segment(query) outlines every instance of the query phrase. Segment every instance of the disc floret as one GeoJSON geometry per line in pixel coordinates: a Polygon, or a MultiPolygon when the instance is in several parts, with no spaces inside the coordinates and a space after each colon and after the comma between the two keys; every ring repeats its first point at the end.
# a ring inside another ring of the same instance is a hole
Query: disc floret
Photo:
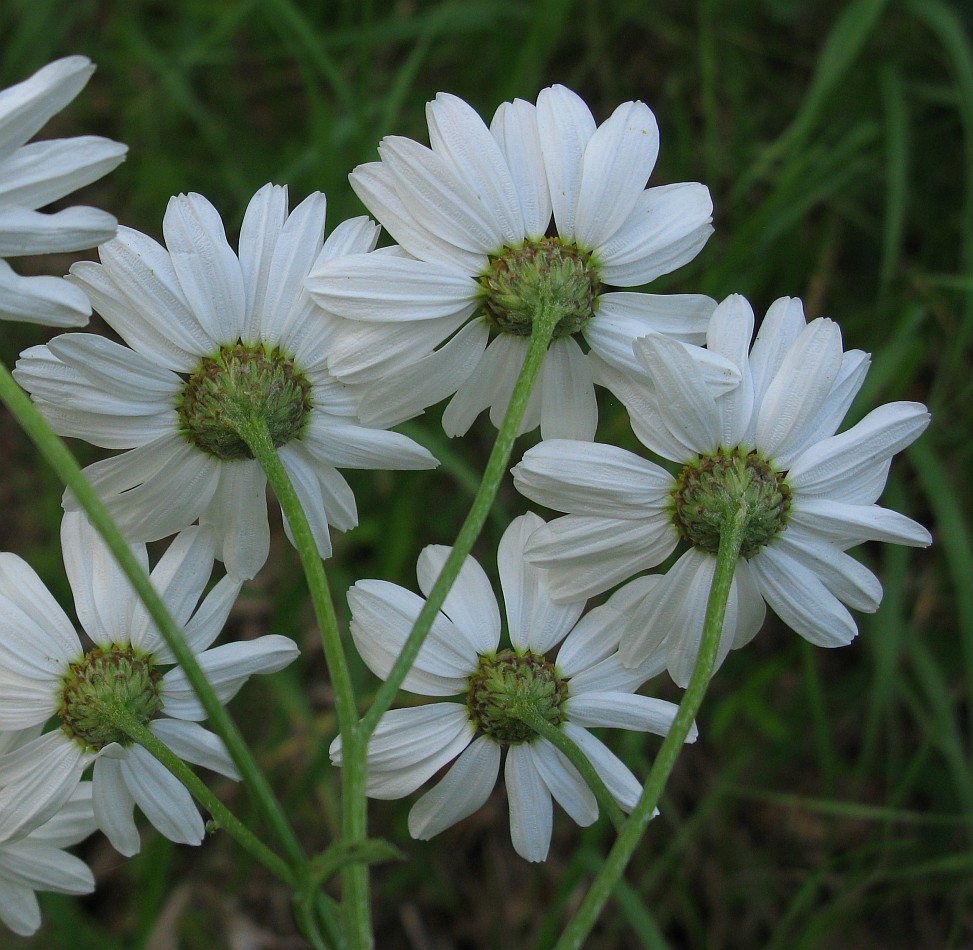
{"type": "Polygon", "coordinates": [[[755,452],[738,447],[731,449],[720,449],[713,455],[700,456],[685,466],[676,479],[676,487],[672,494],[672,519],[682,538],[697,548],[715,555],[719,549],[720,532],[727,516],[736,511],[741,500],[746,503],[748,513],[740,555],[747,560],[781,534],[786,526],[791,504],[791,492],[783,476],[755,452]]]}
{"type": "Polygon", "coordinates": [[[114,742],[126,746],[131,744],[131,739],[117,724],[117,712],[123,710],[145,725],[158,715],[163,705],[161,690],[162,675],[150,657],[130,646],[95,647],[70,667],[64,677],[59,699],[58,711],[64,731],[87,748],[97,751],[114,742]]]}
{"type": "Polygon", "coordinates": [[[504,744],[516,744],[533,741],[538,734],[519,717],[518,709],[529,704],[552,725],[559,726],[566,718],[563,707],[568,695],[568,685],[557,673],[553,665],[543,657],[528,651],[521,653],[511,650],[505,650],[493,656],[481,656],[476,671],[470,676],[467,701],[472,721],[479,731],[504,744]]]}
{"type": "Polygon", "coordinates": [[[224,461],[254,458],[252,452],[240,434],[240,426],[256,418],[265,422],[275,448],[301,437],[311,413],[311,386],[306,376],[279,347],[239,342],[221,347],[215,355],[204,357],[185,382],[178,407],[181,428],[196,447],[224,461]]]}
{"type": "Polygon", "coordinates": [[[559,315],[552,339],[567,337],[579,332],[593,316],[595,301],[601,291],[597,271],[591,261],[591,253],[554,237],[530,240],[515,248],[505,248],[503,252],[492,257],[488,271],[479,278],[485,293],[483,308],[488,322],[495,331],[530,337],[534,318],[543,309],[553,307],[559,315]]]}

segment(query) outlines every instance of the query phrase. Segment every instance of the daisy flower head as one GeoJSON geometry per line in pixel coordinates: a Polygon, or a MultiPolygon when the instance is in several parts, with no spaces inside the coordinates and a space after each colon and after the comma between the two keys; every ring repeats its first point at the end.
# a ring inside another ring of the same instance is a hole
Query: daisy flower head
{"type": "Polygon", "coordinates": [[[647,376],[615,377],[616,390],[627,406],[636,437],[652,451],[682,467],[675,476],[649,460],[616,447],[563,440],[539,444],[513,470],[516,487],[532,501],[569,513],[538,530],[528,545],[528,559],[549,571],[555,597],[572,598],[606,590],[636,573],[658,565],[682,543],[688,548],[631,618],[619,648],[625,662],[637,663],[660,648],[668,652],[668,668],[675,682],[685,687],[696,659],[723,519],[743,499],[749,511],[743,546],[736,567],[718,657],[750,641],[763,623],[766,603],[802,637],[825,648],[846,645],[858,634],[848,607],[873,613],[883,593],[877,577],[845,551],[868,540],[925,547],[932,540],[926,528],[905,516],[877,505],[893,456],[917,438],[930,422],[925,405],[900,401],[879,407],[846,431],[835,434],[867,374],[869,355],[856,349],[844,353],[839,326],[825,317],[806,322],[801,301],[785,297],[772,304],[750,349],[755,317],[745,298],[735,294],[718,305],[707,334],[707,347],[736,366],[741,381],[729,391],[717,391],[682,348],[661,335],[649,335],[634,344],[647,376]]]}
{"type": "MultiPolygon", "coordinates": [[[[164,836],[178,843],[200,844],[205,829],[188,790],[143,747],[132,742],[117,721],[118,709],[126,710],[182,759],[236,779],[237,773],[220,739],[198,724],[206,715],[188,681],[112,554],[82,513],[66,513],[62,521],[62,551],[79,621],[94,646],[85,649],[71,622],[31,568],[15,554],[0,554],[0,608],[4,617],[4,635],[0,642],[0,729],[27,729],[57,718],[60,726],[0,756],[0,841],[23,836],[55,815],[76,789],[86,768],[93,766],[93,811],[98,826],[122,855],[137,854],[141,843],[133,815],[135,804],[164,836]]],[[[273,635],[213,647],[240,589],[240,580],[227,574],[200,600],[213,568],[215,541],[211,529],[191,527],[176,537],[149,576],[221,701],[228,702],[252,674],[277,672],[296,658],[299,650],[289,638],[273,635]]],[[[148,570],[145,545],[132,545],[134,553],[148,570]]]]}
{"type": "Polygon", "coordinates": [[[48,64],[27,79],[0,92],[0,318],[63,327],[85,325],[92,310],[83,292],[56,276],[20,276],[3,258],[52,253],[65,253],[91,248],[114,237],[117,221],[108,213],[82,205],[44,214],[37,210],[106,175],[124,159],[127,146],[99,136],[83,136],[26,143],[48,120],[66,106],[83,89],[96,67],[84,56],[69,56],[48,64]]]}
{"type": "MultiPolygon", "coordinates": [[[[374,248],[378,227],[364,217],[343,222],[323,241],[326,196],[315,192],[288,215],[286,188],[267,184],[249,202],[241,230],[239,255],[228,245],[218,211],[199,194],[171,198],[162,224],[167,247],[136,231],[122,227],[117,238],[100,248],[101,263],[79,262],[70,275],[128,347],[93,334],[67,334],[23,353],[14,375],[60,435],[79,437],[104,448],[129,450],[87,467],[86,474],[127,536],[134,541],[152,541],[177,532],[197,520],[217,533],[217,553],[231,573],[249,579],[264,565],[270,548],[265,473],[239,432],[241,422],[264,425],[306,513],[321,556],[331,554],[329,524],[346,531],[358,524],[354,494],[338,468],[423,469],[437,464],[431,453],[403,435],[360,424],[348,387],[334,379],[325,366],[331,331],[329,322],[312,318],[313,306],[302,285],[313,264],[374,248]]],[[[76,499],[66,494],[66,509],[77,509],[76,499]]]]}
{"type": "MultiPolygon", "coordinates": [[[[367,793],[377,799],[396,799],[410,794],[455,758],[444,778],[418,800],[409,813],[409,830],[414,838],[428,839],[476,811],[487,800],[498,778],[502,751],[506,750],[504,777],[509,802],[511,838],[516,851],[528,861],[542,861],[547,857],[552,831],[552,798],[582,827],[593,823],[599,814],[596,799],[576,768],[554,744],[538,735],[510,709],[519,702],[529,702],[537,712],[566,735],[588,759],[621,809],[629,812],[640,798],[641,785],[631,772],[589,729],[593,727],[615,727],[667,735],[677,709],[672,703],[635,694],[639,686],[664,668],[664,658],[650,657],[633,669],[622,665],[617,654],[617,631],[636,594],[642,597],[659,578],[646,579],[637,591],[624,591],[582,617],[584,601],[555,604],[546,588],[544,573],[523,560],[523,547],[530,533],[544,523],[530,513],[514,520],[501,539],[497,560],[511,647],[501,648],[501,610],[485,572],[473,558],[467,558],[402,688],[424,696],[455,697],[447,701],[391,710],[382,717],[369,743],[367,793]],[[547,656],[560,644],[555,660],[547,656]]],[[[350,590],[351,631],[364,662],[380,677],[388,674],[423,605],[423,598],[392,583],[363,579],[350,590]]],[[[431,545],[421,553],[417,568],[420,589],[428,594],[451,549],[431,545]]],[[[332,761],[341,764],[340,737],[331,746],[332,761]]]]}
{"type": "MultiPolygon", "coordinates": [[[[88,837],[96,828],[92,803],[92,783],[85,781],[78,785],[65,803],[52,818],[25,836],[0,842],[0,918],[7,927],[19,936],[30,936],[40,927],[41,917],[36,891],[45,891],[76,895],[87,894],[94,890],[95,884],[91,870],[82,860],[64,850],[88,837]]],[[[39,728],[0,733],[0,757],[36,737],[39,728]]]]}
{"type": "Polygon", "coordinates": [[[322,308],[345,319],[345,331],[329,355],[329,368],[341,379],[366,385],[360,410],[366,420],[392,425],[451,395],[442,423],[448,436],[463,434],[487,407],[494,425],[499,425],[524,362],[534,318],[541,307],[557,306],[559,318],[520,431],[541,427],[542,437],[592,439],[598,419],[587,349],[616,364],[634,366],[631,340],[653,330],[700,343],[716,302],[700,294],[667,296],[612,290],[643,285],[693,259],[711,233],[712,202],[707,187],[693,182],[645,188],[659,151],[658,127],[652,111],[641,101],[622,103],[600,127],[581,98],[560,84],[541,90],[535,105],[521,100],[501,104],[489,127],[465,101],[443,92],[426,106],[431,147],[397,136],[385,137],[379,147],[380,161],[360,166],[349,176],[354,190],[398,243],[398,253],[388,257],[359,256],[342,268],[327,263],[312,270],[307,286],[322,308]]]}

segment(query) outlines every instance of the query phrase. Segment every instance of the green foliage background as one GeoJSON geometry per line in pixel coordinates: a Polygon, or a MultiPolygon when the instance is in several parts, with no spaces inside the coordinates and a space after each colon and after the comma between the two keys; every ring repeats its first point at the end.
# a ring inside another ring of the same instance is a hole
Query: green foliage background
{"type": "MultiPolygon", "coordinates": [[[[840,652],[815,651],[773,619],[751,646],[727,659],[702,710],[700,742],[685,751],[657,819],[589,945],[594,948],[960,947],[973,945],[973,755],[973,546],[970,529],[973,291],[973,58],[970,5],[936,0],[701,0],[602,0],[347,0],[127,0],[1,0],[0,86],[8,86],[59,55],[84,52],[100,66],[86,91],[44,131],[49,136],[97,132],[129,143],[129,161],[83,196],[157,238],[167,198],[181,191],[201,191],[222,210],[232,240],[251,194],[268,180],[290,185],[293,205],[312,189],[328,193],[330,225],[362,211],[345,178],[392,131],[425,140],[423,104],[441,89],[459,94],[488,117],[500,101],[561,81],[584,96],[600,120],[621,100],[643,98],[660,119],[663,149],[652,182],[703,180],[714,192],[716,233],[695,262],[652,286],[656,290],[746,293],[760,314],[779,295],[803,296],[809,317],[827,313],[842,323],[846,346],[871,350],[875,364],[850,421],[881,401],[916,398],[930,404],[934,425],[895,465],[884,501],[931,526],[937,542],[928,552],[865,546],[859,555],[883,577],[887,595],[878,616],[861,617],[859,640],[840,652]]],[[[405,849],[409,861],[375,869],[375,916],[380,948],[547,947],[612,839],[606,821],[581,831],[559,814],[550,861],[526,865],[511,850],[501,789],[484,810],[430,844],[410,842],[404,825],[409,802],[373,804],[373,829],[405,849]]],[[[100,882],[95,896],[80,902],[44,897],[45,929],[30,942],[0,933],[0,946],[44,948],[298,948],[285,894],[218,835],[202,849],[178,848],[146,832],[143,854],[127,862],[97,838],[83,849],[100,882]]],[[[281,539],[278,524],[271,563],[248,590],[231,620],[236,637],[286,631],[306,647],[303,665],[246,688],[233,705],[312,848],[332,841],[337,824],[336,777],[325,753],[334,729],[328,685],[293,552],[281,539]]],[[[471,496],[493,432],[483,421],[460,443],[444,439],[435,410],[404,428],[444,459],[438,473],[363,474],[355,480],[362,527],[338,540],[329,569],[338,600],[357,577],[383,577],[414,587],[414,559],[426,543],[449,543],[471,496]]],[[[60,489],[4,415],[0,422],[0,545],[27,557],[69,605],[57,541],[60,489]]],[[[491,568],[497,537],[524,502],[507,485],[479,551],[491,568]]],[[[0,352],[10,365],[21,348],[47,339],[42,329],[5,325],[0,352]]],[[[605,398],[599,438],[634,446],[624,413],[605,398]]],[[[616,736],[619,753],[644,776],[658,741],[616,736]]],[[[241,791],[224,782],[215,787],[246,817],[249,807],[241,791]]],[[[662,682],[645,687],[672,699],[677,692],[662,682]]],[[[363,694],[372,679],[358,666],[363,694]]],[[[49,271],[50,259],[25,265],[49,271]]]]}

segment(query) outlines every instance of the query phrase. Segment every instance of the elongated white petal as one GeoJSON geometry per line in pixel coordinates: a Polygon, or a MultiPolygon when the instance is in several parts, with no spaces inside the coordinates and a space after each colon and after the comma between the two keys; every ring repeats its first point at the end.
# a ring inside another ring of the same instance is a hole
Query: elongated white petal
{"type": "Polygon", "coordinates": [[[932,537],[926,528],[904,515],[876,505],[849,504],[825,498],[805,497],[795,498],[790,515],[791,522],[803,527],[813,534],[847,547],[869,540],[903,544],[916,547],[926,547],[931,543],[932,537]]]}
{"type": "Polygon", "coordinates": [[[538,772],[530,745],[513,745],[508,748],[504,773],[509,805],[511,838],[515,851],[528,861],[537,862],[545,860],[549,851],[553,820],[553,812],[551,794],[538,772]]]}
{"type": "Polygon", "coordinates": [[[564,439],[593,440],[597,426],[598,412],[590,366],[582,350],[574,339],[566,338],[552,342],[545,357],[541,381],[541,439],[564,439]]]}
{"type": "Polygon", "coordinates": [[[287,217],[287,187],[268,184],[258,190],[248,204],[241,227],[239,243],[239,259],[244,282],[246,305],[245,321],[241,329],[241,338],[245,341],[255,341],[258,337],[263,314],[267,309],[267,290],[274,250],[287,217]]]}
{"type": "Polygon", "coordinates": [[[0,319],[40,324],[63,328],[84,326],[89,320],[92,305],[82,291],[63,278],[46,276],[20,276],[5,262],[0,259],[0,319]]]}
{"type": "Polygon", "coordinates": [[[516,188],[524,222],[524,237],[536,239],[545,235],[551,219],[552,208],[542,152],[535,105],[516,98],[513,102],[502,103],[496,112],[489,129],[496,139],[505,158],[516,188]]]}
{"type": "MultiPolygon", "coordinates": [[[[586,692],[569,700],[568,713],[571,720],[581,726],[590,727],[611,727],[648,732],[662,736],[667,736],[679,706],[663,700],[639,695],[609,692],[586,692]]],[[[687,738],[686,742],[694,742],[698,736],[694,726],[687,738]]]]}
{"type": "Polygon", "coordinates": [[[209,334],[220,344],[234,343],[246,323],[246,292],[239,259],[227,243],[221,218],[212,204],[201,195],[189,194],[171,198],[163,220],[163,233],[179,283],[191,308],[209,334]]]}
{"type": "Polygon", "coordinates": [[[41,924],[40,908],[34,891],[24,885],[0,879],[0,919],[11,931],[19,936],[26,937],[33,935],[39,928],[41,924]]]}
{"type": "Polygon", "coordinates": [[[123,778],[120,759],[104,756],[95,763],[93,774],[93,804],[96,823],[117,852],[127,857],[139,853],[141,840],[134,816],[135,800],[123,778]]]}
{"type": "Polygon", "coordinates": [[[202,819],[189,792],[165,767],[140,746],[133,745],[127,756],[120,760],[121,775],[133,798],[146,817],[161,834],[177,843],[195,845],[201,844],[204,834],[204,827],[202,819]]]}
{"type": "Polygon", "coordinates": [[[92,208],[76,206],[53,213],[43,213],[19,207],[0,208],[0,256],[7,257],[37,254],[73,252],[105,243],[114,237],[117,226],[116,219],[108,213],[92,208]]]}
{"type": "Polygon", "coordinates": [[[233,779],[240,779],[239,774],[220,738],[194,722],[160,718],[152,722],[151,727],[152,732],[183,760],[212,770],[233,779]]]}
{"type": "Polygon", "coordinates": [[[765,314],[751,349],[750,363],[754,384],[754,396],[756,406],[762,402],[768,387],[780,368],[786,355],[807,326],[802,303],[798,298],[783,297],[774,301],[765,314]]]}
{"type": "Polygon", "coordinates": [[[269,553],[270,537],[266,498],[267,486],[266,475],[254,459],[222,462],[219,467],[219,483],[208,505],[199,514],[199,524],[211,527],[219,543],[219,555],[231,572],[243,579],[253,578],[263,566],[269,553]]]}
{"type": "Polygon", "coordinates": [[[815,645],[829,648],[847,645],[858,633],[857,626],[848,611],[815,574],[777,546],[769,546],[764,548],[749,562],[762,594],[776,614],[795,631],[815,645]]]}
{"type": "Polygon", "coordinates": [[[571,631],[584,609],[584,601],[556,605],[549,594],[545,574],[527,561],[524,555],[526,544],[532,532],[545,523],[539,516],[529,513],[514,520],[504,533],[498,548],[497,561],[501,587],[503,593],[510,639],[515,648],[543,655],[561,641],[571,631]]]}
{"type": "Polygon", "coordinates": [[[94,880],[90,870],[84,862],[56,847],[29,838],[25,840],[8,843],[0,847],[0,875],[6,882],[19,884],[33,889],[74,895],[88,893],[94,889],[94,880]]]}
{"type": "Polygon", "coordinates": [[[480,736],[463,751],[440,782],[418,800],[409,813],[408,826],[412,838],[427,840],[473,813],[486,802],[497,780],[500,760],[500,746],[489,737],[480,736]]]}
{"type": "Polygon", "coordinates": [[[525,236],[525,224],[516,186],[503,154],[480,117],[465,101],[451,94],[440,93],[425,107],[432,150],[449,160],[450,164],[467,182],[483,216],[491,219],[495,231],[506,245],[515,246],[525,236]]]}
{"type": "Polygon", "coordinates": [[[598,739],[582,727],[568,721],[562,727],[569,738],[578,746],[594,767],[617,803],[627,813],[632,810],[640,797],[642,786],[627,767],[598,739]]]}
{"type": "Polygon", "coordinates": [[[647,513],[661,512],[674,486],[673,478],[665,469],[630,452],[612,445],[575,440],[547,439],[525,452],[522,460],[512,470],[515,488],[533,501],[566,513],[628,520],[644,518],[647,513]]]}
{"type": "MultiPolygon", "coordinates": [[[[489,580],[483,569],[473,557],[466,557],[457,576],[443,603],[441,610],[463,635],[474,653],[485,654],[496,650],[499,643],[501,629],[499,608],[489,580]]],[[[428,597],[451,551],[450,547],[439,545],[429,545],[421,551],[417,564],[417,577],[420,589],[428,597]]]]}
{"type": "Polygon", "coordinates": [[[529,748],[532,761],[543,782],[553,797],[567,813],[575,823],[583,828],[591,824],[598,818],[598,806],[596,798],[579,773],[562,752],[547,740],[542,738],[530,744],[529,748]]]}
{"type": "MultiPolygon", "coordinates": [[[[332,511],[324,492],[323,478],[329,467],[316,460],[298,443],[292,442],[280,448],[278,455],[291,481],[308,521],[318,552],[322,558],[330,557],[332,550],[329,526],[331,520],[343,520],[347,526],[347,518],[340,519],[339,512],[332,511]]],[[[294,544],[293,535],[287,518],[284,514],[285,531],[290,541],[294,544]]],[[[357,523],[357,514],[354,510],[354,496],[350,500],[353,511],[345,513],[351,516],[352,525],[357,523]]]]}
{"type": "Polygon", "coordinates": [[[195,653],[199,653],[208,648],[222,631],[242,585],[241,578],[228,574],[221,578],[207,595],[188,623],[183,628],[184,637],[191,650],[195,653]]]}
{"type": "Polygon", "coordinates": [[[428,450],[402,434],[334,420],[320,413],[312,418],[303,438],[309,453],[333,466],[342,468],[412,470],[433,468],[439,463],[428,450]]]}
{"type": "Polygon", "coordinates": [[[585,147],[575,223],[575,237],[584,246],[597,248],[614,235],[630,215],[655,165],[659,149],[658,125],[652,112],[644,103],[635,101],[620,104],[611,116],[593,134],[585,147]]]}
{"type": "MultiPolygon", "coordinates": [[[[424,602],[419,596],[396,585],[377,580],[361,580],[348,592],[348,600],[352,613],[351,632],[363,660],[376,675],[385,678],[394,663],[424,602]]],[[[461,691],[477,664],[476,645],[468,640],[466,633],[440,614],[436,618],[403,684],[406,689],[426,695],[452,695],[461,691]]]]}

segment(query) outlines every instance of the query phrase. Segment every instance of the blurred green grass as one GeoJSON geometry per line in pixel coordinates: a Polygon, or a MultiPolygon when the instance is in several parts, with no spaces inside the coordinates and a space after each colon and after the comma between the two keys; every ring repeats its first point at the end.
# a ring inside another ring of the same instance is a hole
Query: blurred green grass
{"type": "MultiPolygon", "coordinates": [[[[861,637],[841,652],[814,651],[773,620],[749,648],[729,657],[703,708],[700,743],[685,751],[663,806],[589,947],[961,947],[973,944],[973,754],[973,545],[970,528],[973,295],[973,52],[969,6],[933,0],[616,2],[227,0],[185,0],[181,3],[6,0],[0,6],[0,87],[11,84],[60,54],[85,52],[100,68],[84,93],[44,134],[99,132],[130,144],[129,161],[84,196],[157,237],[168,196],[193,189],[213,199],[234,234],[251,193],[268,180],[290,185],[293,204],[313,189],[328,193],[330,225],[362,209],[345,182],[353,165],[373,159],[380,136],[392,132],[425,138],[423,104],[442,89],[463,96],[488,117],[500,101],[561,81],[581,93],[601,119],[622,99],[643,98],[659,117],[663,147],[653,182],[704,180],[714,194],[716,234],[695,261],[652,289],[748,294],[759,313],[778,295],[802,296],[809,315],[828,314],[842,323],[846,345],[872,351],[874,366],[852,416],[893,398],[928,401],[934,425],[894,466],[885,502],[930,525],[937,542],[928,552],[866,546],[860,554],[883,578],[887,594],[879,615],[860,618],[861,637]]],[[[511,852],[500,790],[484,810],[432,843],[410,843],[404,824],[409,802],[372,805],[373,831],[406,848],[412,859],[375,872],[376,924],[380,948],[548,947],[611,840],[605,822],[581,831],[559,814],[550,862],[528,867],[511,852]]],[[[85,850],[99,877],[99,891],[83,903],[44,897],[45,929],[31,942],[0,934],[0,946],[50,948],[295,947],[286,896],[218,836],[203,849],[177,848],[147,833],[144,852],[129,862],[95,839],[85,850]]],[[[329,691],[292,551],[277,538],[269,568],[249,590],[234,619],[239,632],[294,632],[307,648],[304,666],[248,687],[234,705],[311,845],[326,845],[337,827],[336,778],[325,751],[334,729],[329,691]]],[[[362,527],[341,539],[329,568],[337,596],[363,575],[412,584],[415,557],[426,543],[448,543],[465,510],[491,435],[484,425],[460,443],[444,439],[434,414],[408,428],[445,461],[436,475],[361,474],[355,481],[362,527]]],[[[4,417],[0,425],[9,463],[0,474],[2,546],[26,556],[65,599],[57,541],[59,489],[4,417]]],[[[522,499],[507,490],[480,546],[485,566],[522,499]]],[[[645,774],[658,743],[626,735],[615,746],[638,774],[645,774]]],[[[6,325],[0,348],[8,364],[45,331],[6,325]]],[[[625,416],[606,398],[600,437],[633,445],[625,416]]],[[[246,818],[245,795],[219,786],[246,818]]],[[[355,672],[364,693],[372,680],[360,665],[355,672]]]]}

